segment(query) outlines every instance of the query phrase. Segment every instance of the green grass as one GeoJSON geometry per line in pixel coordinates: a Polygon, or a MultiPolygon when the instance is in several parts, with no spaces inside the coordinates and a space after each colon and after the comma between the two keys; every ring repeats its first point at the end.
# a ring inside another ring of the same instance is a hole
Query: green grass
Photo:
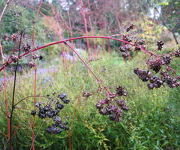
{"type": "MultiPolygon", "coordinates": [[[[74,63],[67,63],[67,68],[63,66],[61,62],[56,64],[58,70],[57,72],[38,75],[37,88],[37,94],[44,95],[54,92],[66,92],[72,100],[70,104],[63,111],[60,115],[69,116],[69,120],[70,130],[59,135],[49,135],[44,130],[50,122],[49,120],[41,120],[36,117],[36,124],[35,133],[37,134],[36,141],[36,149],[42,149],[53,150],[60,149],[64,150],[72,148],[74,150],[135,150],[180,150],[180,127],[178,126],[180,123],[179,109],[180,103],[180,88],[172,89],[165,87],[154,90],[148,90],[146,84],[142,82],[134,75],[133,70],[135,67],[146,68],[144,61],[145,57],[144,55],[138,55],[132,60],[124,63],[121,58],[115,53],[112,54],[103,54],[101,59],[90,63],[93,69],[100,78],[104,81],[105,85],[109,87],[111,91],[114,91],[117,86],[121,85],[127,88],[129,94],[126,100],[130,110],[124,114],[122,121],[119,123],[115,123],[111,121],[105,116],[101,116],[97,111],[94,105],[95,105],[97,101],[105,97],[105,93],[99,93],[94,95],[87,99],[82,97],[83,91],[93,92],[97,90],[98,86],[94,79],[80,62],[74,63]],[[49,77],[52,81],[43,84],[45,78],[49,77]]],[[[15,111],[14,122],[17,131],[14,137],[15,149],[22,150],[30,148],[31,142],[31,132],[30,123],[31,119],[30,112],[33,107],[33,99],[28,99],[17,106],[24,109],[15,111]]],[[[16,101],[33,94],[33,74],[29,76],[23,75],[18,77],[16,96],[16,101]]],[[[1,130],[3,133],[7,132],[5,117],[2,110],[0,112],[0,120],[1,130]]],[[[7,88],[8,96],[8,100],[10,101],[12,97],[12,82],[10,81],[7,88]]],[[[3,94],[1,91],[0,96],[2,108],[4,111],[3,94]]],[[[4,136],[0,135],[1,140],[0,149],[2,149],[4,136]]],[[[45,99],[37,99],[40,101],[45,101],[45,99]]]]}

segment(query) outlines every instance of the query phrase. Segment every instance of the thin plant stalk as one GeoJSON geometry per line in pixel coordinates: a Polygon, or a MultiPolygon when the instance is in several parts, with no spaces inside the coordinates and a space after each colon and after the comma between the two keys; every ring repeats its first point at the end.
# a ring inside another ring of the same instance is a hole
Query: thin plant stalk
{"type": "MultiPolygon", "coordinates": [[[[31,125],[32,123],[32,137],[31,150],[35,150],[35,134],[34,130],[35,124],[35,116],[33,116],[32,121],[31,125]]],[[[33,104],[34,102],[34,106],[35,108],[36,98],[36,92],[37,78],[37,69],[35,66],[34,73],[34,82],[33,86],[34,94],[34,99],[33,104]]]]}
{"type": "MultiPolygon", "coordinates": [[[[125,43],[130,45],[141,49],[141,51],[152,56],[153,54],[153,56],[157,56],[158,58],[158,55],[151,51],[148,51],[146,48],[137,46],[133,43],[120,39],[114,38],[110,36],[83,36],[79,37],[71,38],[59,41],[53,42],[50,43],[43,46],[41,46],[37,48],[31,50],[22,54],[17,58],[20,59],[25,56],[28,55],[33,52],[37,51],[41,49],[43,49],[50,46],[63,43],[65,42],[72,41],[80,39],[95,38],[100,38],[105,39],[114,40],[125,43]]],[[[13,61],[11,60],[9,60],[5,62],[0,69],[0,71],[1,71],[6,68],[7,65],[12,63],[13,61]]]]}
{"type": "Polygon", "coordinates": [[[101,79],[100,80],[98,76],[97,78],[97,76],[93,71],[91,68],[79,54],[71,45],[66,42],[63,43],[68,46],[77,56],[85,66],[95,78],[97,82],[98,83],[100,88],[103,88],[106,92],[107,96],[111,94],[111,91],[110,93],[109,89],[106,88],[103,84],[102,80],[101,79]]]}
{"type": "MultiPolygon", "coordinates": [[[[17,60],[14,74],[14,79],[13,88],[13,92],[11,106],[10,121],[10,140],[9,138],[10,144],[10,149],[13,150],[12,135],[12,125],[13,117],[13,113],[15,109],[14,105],[15,103],[15,97],[16,87],[17,75],[17,71],[19,63],[19,60],[17,60]]],[[[19,58],[20,54],[21,50],[20,51],[22,41],[23,33],[22,31],[20,34],[19,49],[18,56],[19,58]]]]}
{"type": "Polygon", "coordinates": [[[11,0],[7,0],[7,1],[4,7],[0,16],[0,23],[4,15],[5,11],[7,8],[11,0]]]}

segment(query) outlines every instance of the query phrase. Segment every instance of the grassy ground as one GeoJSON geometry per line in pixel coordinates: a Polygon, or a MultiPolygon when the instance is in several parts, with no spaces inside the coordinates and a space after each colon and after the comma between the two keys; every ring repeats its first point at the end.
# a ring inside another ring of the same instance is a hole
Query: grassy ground
{"type": "MultiPolygon", "coordinates": [[[[71,99],[71,103],[65,108],[61,114],[63,116],[68,116],[70,130],[59,135],[49,135],[44,131],[50,122],[47,120],[41,120],[36,118],[35,134],[37,135],[36,140],[36,145],[37,149],[57,150],[58,149],[64,150],[68,149],[79,150],[130,150],[179,150],[180,148],[180,122],[179,110],[180,106],[180,88],[172,89],[165,87],[154,90],[147,90],[146,83],[142,83],[133,73],[133,69],[137,67],[142,68],[146,68],[144,61],[145,56],[139,54],[132,61],[125,62],[115,53],[111,54],[103,54],[101,60],[93,61],[90,64],[98,76],[104,81],[106,86],[110,87],[110,90],[114,91],[117,86],[121,85],[127,88],[129,95],[126,99],[128,105],[130,109],[123,117],[123,120],[119,123],[115,123],[111,121],[105,116],[101,116],[97,111],[94,105],[95,105],[97,101],[105,97],[105,93],[99,93],[94,95],[87,99],[82,97],[83,91],[87,91],[92,92],[96,91],[98,87],[94,79],[80,62],[74,63],[67,63],[64,65],[60,62],[56,63],[57,71],[44,74],[38,74],[37,87],[37,94],[42,95],[50,94],[55,91],[60,93],[63,92],[67,93],[71,99]]],[[[22,102],[15,111],[14,122],[16,130],[14,141],[16,149],[20,150],[29,149],[31,142],[31,132],[30,123],[32,120],[30,113],[33,106],[33,99],[29,98],[28,100],[22,102]]],[[[33,94],[33,73],[32,76],[19,76],[18,80],[16,96],[16,101],[33,94]]],[[[0,116],[1,132],[6,133],[6,121],[4,117],[3,111],[0,111],[0,116]]],[[[7,89],[8,95],[8,99],[11,100],[12,94],[12,83],[10,80],[7,89]]],[[[0,133],[1,145],[5,145],[3,136],[0,133]]],[[[0,96],[2,107],[3,105],[3,95],[1,91],[0,96]]],[[[37,101],[46,101],[42,98],[37,101]]]]}

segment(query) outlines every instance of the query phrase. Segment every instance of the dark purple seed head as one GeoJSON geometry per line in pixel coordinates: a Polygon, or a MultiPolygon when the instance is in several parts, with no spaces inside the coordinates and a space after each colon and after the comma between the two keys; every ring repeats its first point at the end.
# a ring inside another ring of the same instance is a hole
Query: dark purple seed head
{"type": "Polygon", "coordinates": [[[47,117],[52,118],[53,118],[54,114],[53,111],[49,111],[47,112],[46,113],[47,117]]]}
{"type": "Polygon", "coordinates": [[[46,111],[52,110],[51,109],[51,104],[50,106],[49,104],[45,106],[44,109],[46,111]]]}
{"type": "Polygon", "coordinates": [[[150,83],[147,85],[149,89],[153,89],[154,88],[154,84],[152,83],[150,83]]]}
{"type": "Polygon", "coordinates": [[[117,95],[113,93],[111,93],[110,95],[109,93],[109,98],[112,99],[116,97],[117,95]]]}
{"type": "Polygon", "coordinates": [[[46,118],[46,114],[42,113],[40,113],[38,114],[39,118],[43,119],[46,118]]]}
{"type": "Polygon", "coordinates": [[[39,113],[45,114],[46,112],[44,108],[40,108],[39,111],[39,113]]]}
{"type": "Polygon", "coordinates": [[[60,117],[59,116],[55,116],[53,120],[54,120],[55,123],[62,123],[62,121],[60,117]]]}
{"type": "Polygon", "coordinates": [[[39,60],[42,60],[43,58],[44,57],[40,55],[39,58],[39,60]]]}
{"type": "Polygon", "coordinates": [[[116,88],[116,94],[119,96],[127,96],[128,94],[127,90],[121,86],[120,86],[116,88]]]}
{"type": "Polygon", "coordinates": [[[174,57],[180,57],[180,50],[176,50],[174,55],[176,56],[174,57]]]}
{"type": "Polygon", "coordinates": [[[135,74],[138,75],[138,72],[139,68],[135,68],[134,71],[135,74]]]}
{"type": "Polygon", "coordinates": [[[64,99],[67,97],[67,94],[63,93],[57,96],[59,97],[57,98],[64,99]]]}
{"type": "Polygon", "coordinates": [[[163,64],[167,65],[171,63],[171,56],[170,55],[166,55],[162,57],[163,63],[163,64]]]}
{"type": "Polygon", "coordinates": [[[34,110],[32,110],[31,113],[31,115],[35,116],[36,115],[36,111],[34,110]]]}
{"type": "Polygon", "coordinates": [[[123,100],[117,100],[116,103],[118,103],[116,104],[120,106],[125,105],[125,101],[123,100]]]}
{"type": "Polygon", "coordinates": [[[40,108],[41,104],[42,103],[37,102],[35,105],[35,107],[40,108]]]}
{"type": "Polygon", "coordinates": [[[103,104],[101,105],[108,104],[110,102],[109,99],[105,98],[107,99],[100,100],[99,103],[103,104]]]}
{"type": "Polygon", "coordinates": [[[128,111],[129,109],[126,105],[122,105],[121,107],[123,110],[128,111]]]}
{"type": "Polygon", "coordinates": [[[87,98],[91,96],[93,94],[89,92],[84,92],[82,96],[87,98]]]}
{"type": "Polygon", "coordinates": [[[62,104],[57,103],[56,106],[57,109],[63,109],[64,107],[64,105],[62,104]]]}
{"type": "Polygon", "coordinates": [[[126,32],[128,32],[134,28],[134,25],[133,24],[129,26],[126,30],[126,32]]]}
{"type": "Polygon", "coordinates": [[[60,111],[58,108],[57,110],[53,110],[54,116],[58,115],[58,114],[60,111]]]}
{"type": "Polygon", "coordinates": [[[162,50],[164,43],[161,41],[159,41],[157,42],[158,50],[162,50]]]}
{"type": "Polygon", "coordinates": [[[119,107],[115,112],[117,115],[122,116],[122,112],[123,112],[119,107]]]}
{"type": "Polygon", "coordinates": [[[110,120],[115,121],[116,119],[116,115],[114,114],[110,114],[109,117],[110,120]]]}
{"type": "Polygon", "coordinates": [[[105,108],[101,108],[100,110],[99,108],[99,113],[103,115],[107,115],[108,113],[107,109],[105,108]]]}
{"type": "Polygon", "coordinates": [[[54,134],[58,134],[62,132],[63,131],[59,128],[50,126],[45,130],[49,133],[54,134]]]}
{"type": "Polygon", "coordinates": [[[66,104],[67,104],[71,101],[66,99],[65,99],[61,100],[66,104]]]}
{"type": "Polygon", "coordinates": [[[103,107],[101,103],[98,102],[96,105],[97,110],[98,109],[101,109],[103,107]]]}

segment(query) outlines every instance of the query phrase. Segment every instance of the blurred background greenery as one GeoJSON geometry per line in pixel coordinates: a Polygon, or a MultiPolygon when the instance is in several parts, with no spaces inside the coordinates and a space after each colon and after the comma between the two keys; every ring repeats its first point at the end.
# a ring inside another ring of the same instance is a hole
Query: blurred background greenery
{"type": "MultiPolygon", "coordinates": [[[[79,40],[72,42],[77,50],[89,64],[100,78],[102,79],[112,92],[120,85],[126,87],[129,93],[126,100],[130,110],[124,114],[122,121],[118,123],[111,122],[107,117],[99,114],[95,107],[96,102],[105,97],[105,93],[97,93],[88,98],[82,96],[83,92],[96,92],[98,85],[84,66],[68,48],[63,45],[54,45],[36,53],[43,56],[43,60],[38,62],[37,71],[37,95],[46,95],[55,92],[59,93],[66,92],[71,99],[71,103],[63,111],[60,115],[68,118],[70,130],[58,135],[50,135],[44,131],[50,121],[36,118],[35,123],[35,128],[36,138],[35,145],[36,149],[43,149],[52,150],[60,149],[64,150],[68,149],[79,150],[172,150],[180,150],[180,93],[180,88],[172,89],[165,87],[153,90],[148,90],[147,86],[134,75],[133,69],[137,67],[147,69],[146,61],[149,57],[141,53],[137,53],[131,60],[124,62],[122,58],[119,54],[118,49],[121,43],[114,41],[110,41],[99,39],[92,39],[88,40],[79,40]],[[93,61],[89,61],[88,54],[90,50],[91,56],[93,61]],[[68,56],[63,58],[63,52],[68,56]]],[[[18,43],[10,40],[4,40],[4,38],[23,31],[25,35],[22,46],[28,44],[33,48],[50,42],[77,36],[92,35],[101,35],[128,34],[125,29],[131,24],[135,24],[135,29],[130,33],[141,39],[145,39],[148,50],[157,51],[156,41],[161,40],[165,43],[163,51],[158,53],[171,52],[178,49],[180,28],[179,20],[180,2],[176,0],[144,0],[140,1],[136,0],[85,0],[81,1],[75,0],[60,0],[44,1],[30,0],[27,1],[16,0],[11,1],[0,23],[0,39],[3,49],[3,53],[6,59],[13,54],[17,54],[12,50],[17,49],[18,43]]],[[[13,138],[14,145],[14,149],[21,150],[30,149],[32,129],[30,126],[32,119],[30,113],[33,108],[33,98],[29,98],[18,105],[15,113],[13,122],[15,131],[13,138]]],[[[34,94],[34,69],[23,68],[23,72],[18,72],[17,80],[15,101],[17,102],[23,98],[34,94]]],[[[7,145],[6,141],[7,127],[3,90],[0,86],[0,149],[6,149],[7,145]]],[[[11,104],[13,85],[13,74],[7,70],[7,99],[11,104]]],[[[173,60],[172,67],[176,69],[178,75],[180,75],[179,58],[173,60]]],[[[6,4],[6,0],[0,0],[0,8],[1,12],[6,4]]],[[[0,83],[1,87],[4,73],[0,72],[0,83]]],[[[30,60],[26,57],[19,62],[26,63],[30,60]]],[[[37,100],[41,102],[46,100],[39,97],[37,100]]]]}

